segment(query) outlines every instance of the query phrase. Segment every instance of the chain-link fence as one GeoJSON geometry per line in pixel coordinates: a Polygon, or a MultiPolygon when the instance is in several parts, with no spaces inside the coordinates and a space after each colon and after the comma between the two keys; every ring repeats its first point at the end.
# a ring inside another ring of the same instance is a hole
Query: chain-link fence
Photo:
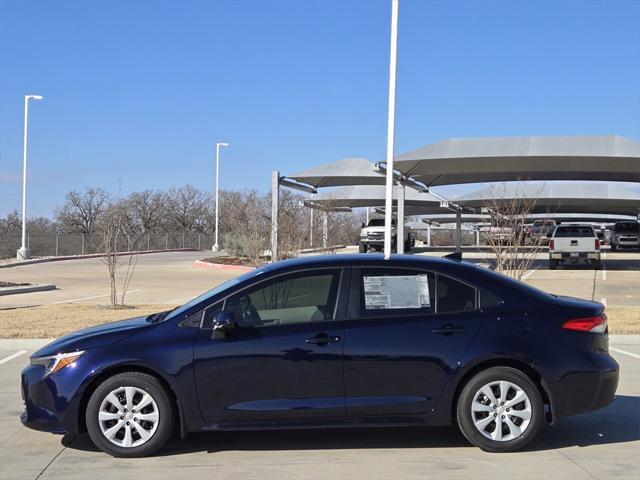
{"type": "MultiPolygon", "coordinates": [[[[32,257],[61,256],[69,256],[102,253],[104,249],[102,236],[97,235],[67,234],[27,235],[27,247],[30,251],[32,257]]],[[[136,251],[165,250],[185,248],[189,249],[206,250],[210,249],[213,242],[212,235],[200,233],[155,233],[139,235],[134,237],[120,236],[117,249],[119,252],[136,251]]],[[[21,234],[0,235],[0,259],[14,258],[21,245],[21,234]]]]}

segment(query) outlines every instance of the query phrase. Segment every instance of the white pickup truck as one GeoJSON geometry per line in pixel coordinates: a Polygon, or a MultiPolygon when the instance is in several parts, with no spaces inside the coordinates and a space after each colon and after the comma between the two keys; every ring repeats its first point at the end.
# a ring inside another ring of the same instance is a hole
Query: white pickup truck
{"type": "Polygon", "coordinates": [[[591,263],[595,269],[600,269],[600,241],[591,225],[586,225],[573,224],[569,225],[560,225],[555,228],[549,239],[549,269],[555,269],[559,264],[570,263],[591,263]]]}
{"type": "MultiPolygon", "coordinates": [[[[366,253],[370,248],[377,251],[384,249],[384,230],[385,218],[371,218],[366,226],[364,223],[360,234],[359,249],[359,253],[366,253]]],[[[414,237],[411,233],[411,229],[405,224],[403,233],[404,251],[408,252],[415,243],[414,237]]],[[[392,221],[392,250],[395,250],[397,245],[397,226],[395,217],[392,221]]]]}

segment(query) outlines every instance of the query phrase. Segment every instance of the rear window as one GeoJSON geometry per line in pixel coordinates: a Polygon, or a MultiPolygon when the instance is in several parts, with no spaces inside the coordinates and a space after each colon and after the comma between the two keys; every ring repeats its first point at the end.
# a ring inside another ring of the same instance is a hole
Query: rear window
{"type": "Polygon", "coordinates": [[[558,227],[555,232],[554,236],[558,238],[567,237],[591,237],[595,237],[595,233],[591,227],[579,226],[566,226],[564,227],[558,227]]]}
{"type": "Polygon", "coordinates": [[[640,232],[640,223],[633,223],[629,222],[627,223],[617,223],[614,228],[616,232],[621,232],[636,233],[640,232]]]}
{"type": "MultiPolygon", "coordinates": [[[[371,219],[368,224],[368,226],[373,227],[377,227],[386,225],[385,224],[385,220],[384,218],[381,218],[377,219],[371,219]]],[[[392,226],[396,226],[396,221],[392,219],[392,226]]]]}

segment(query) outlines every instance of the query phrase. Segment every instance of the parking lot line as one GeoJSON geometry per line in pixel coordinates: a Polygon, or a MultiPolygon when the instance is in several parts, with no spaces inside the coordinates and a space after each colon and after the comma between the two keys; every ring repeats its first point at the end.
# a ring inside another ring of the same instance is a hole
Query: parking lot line
{"type": "MultiPolygon", "coordinates": [[[[99,298],[106,297],[110,296],[110,294],[101,294],[103,295],[99,295],[86,297],[54,302],[49,303],[49,305],[59,304],[70,303],[78,301],[93,299],[99,298]]],[[[126,293],[128,294],[141,291],[139,290],[141,289],[137,289],[135,290],[131,290],[126,293]]]]}
{"type": "Polygon", "coordinates": [[[539,266],[537,266],[531,270],[524,275],[523,275],[522,279],[524,280],[528,278],[530,276],[537,270],[541,267],[539,266]]]}
{"type": "Polygon", "coordinates": [[[25,350],[21,350],[0,360],[0,365],[8,362],[28,352],[25,350]]]}
{"type": "Polygon", "coordinates": [[[610,347],[609,349],[612,351],[622,354],[630,356],[637,359],[640,359],[640,355],[634,353],[619,349],[610,347]]]}

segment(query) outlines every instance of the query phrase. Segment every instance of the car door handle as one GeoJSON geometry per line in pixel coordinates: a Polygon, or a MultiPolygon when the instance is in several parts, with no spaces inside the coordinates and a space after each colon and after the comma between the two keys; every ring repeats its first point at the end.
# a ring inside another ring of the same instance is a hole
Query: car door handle
{"type": "Polygon", "coordinates": [[[449,335],[463,333],[466,331],[466,327],[460,326],[455,326],[452,324],[445,324],[439,328],[433,329],[432,333],[443,335],[449,335]]]}
{"type": "Polygon", "coordinates": [[[307,344],[323,345],[326,345],[330,343],[336,343],[340,341],[340,336],[330,336],[325,333],[320,333],[313,337],[305,340],[307,344]]]}

